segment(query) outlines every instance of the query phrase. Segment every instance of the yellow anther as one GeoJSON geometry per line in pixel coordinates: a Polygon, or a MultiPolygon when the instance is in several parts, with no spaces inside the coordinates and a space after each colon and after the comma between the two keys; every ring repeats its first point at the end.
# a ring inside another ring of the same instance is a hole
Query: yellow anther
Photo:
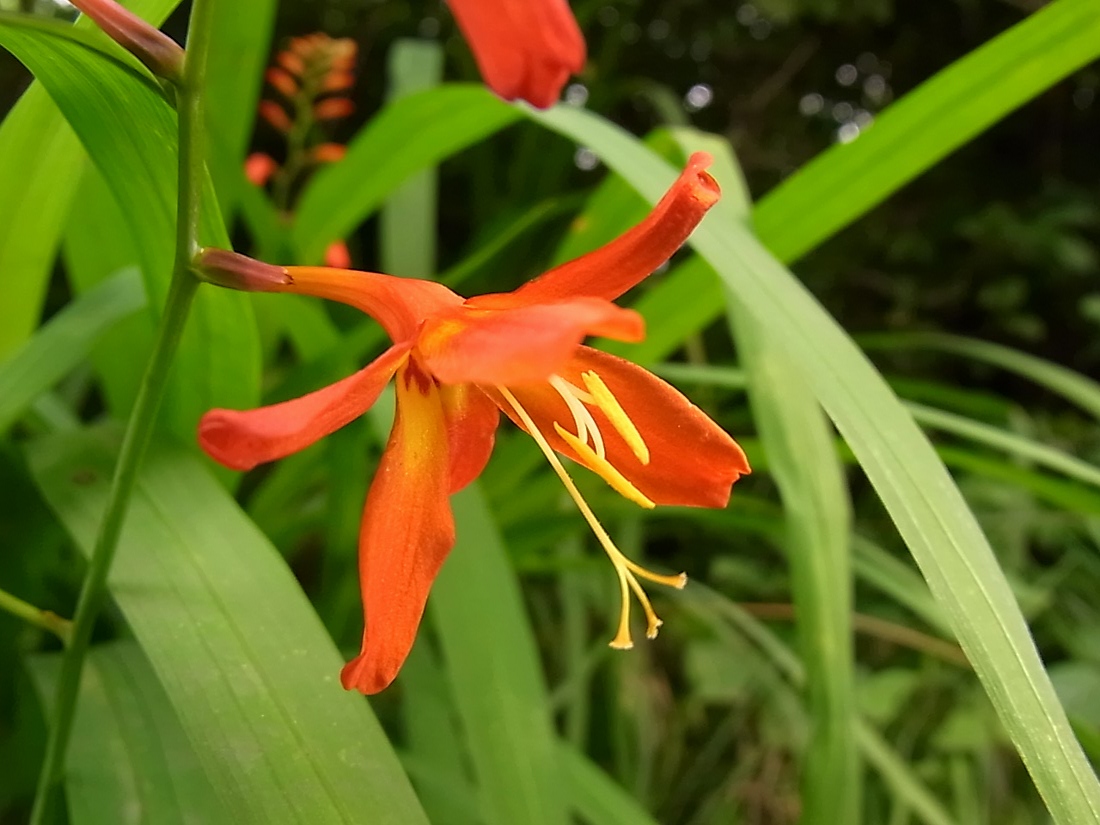
{"type": "Polygon", "coordinates": [[[629,627],[630,606],[627,575],[629,575],[625,569],[620,566],[616,565],[616,570],[620,579],[621,601],[621,608],[619,625],[616,635],[609,644],[612,649],[627,650],[633,648],[633,643],[629,627]]]}
{"type": "Polygon", "coordinates": [[[649,450],[637,428],[598,374],[593,371],[587,371],[580,376],[595,401],[596,406],[602,411],[642,464],[648,465],[650,458],[649,450]]]}
{"type": "Polygon", "coordinates": [[[583,459],[590,468],[604,479],[616,492],[646,509],[653,509],[656,505],[643,494],[632,484],[612,465],[605,459],[596,454],[588,445],[554,422],[554,427],[559,436],[583,459]]]}
{"type": "Polygon", "coordinates": [[[647,619],[647,629],[646,636],[650,639],[656,638],[659,627],[664,623],[657,616],[653,608],[647,595],[634,576],[628,573],[628,581],[635,594],[642,606],[647,619]]]}
{"type": "Polygon", "coordinates": [[[640,566],[628,559],[624,555],[624,564],[628,569],[642,578],[667,586],[682,590],[686,586],[688,579],[686,573],[681,573],[673,575],[666,575],[654,573],[640,566]]]}

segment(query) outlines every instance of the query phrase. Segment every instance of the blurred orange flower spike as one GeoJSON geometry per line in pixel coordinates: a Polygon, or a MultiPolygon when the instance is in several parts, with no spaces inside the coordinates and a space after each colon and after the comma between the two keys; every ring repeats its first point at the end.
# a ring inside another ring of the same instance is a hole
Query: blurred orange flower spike
{"type": "Polygon", "coordinates": [[[613,647],[630,648],[629,608],[631,591],[644,608],[650,638],[660,625],[639,578],[681,588],[687,577],[655,574],[625,557],[608,537],[558,459],[559,453],[599,474],[617,491],[641,505],[726,506],[731,484],[750,469],[737,443],[674,388],[639,366],[581,345],[589,334],[636,342],[645,334],[640,315],[611,303],[673,254],[719,197],[718,187],[706,170],[711,157],[699,152],[645,220],[604,247],[550,271],[510,293],[485,295],[466,300],[436,282],[322,267],[275,267],[215,249],[202,254],[197,270],[210,281],[266,291],[300,293],[343,302],[370,314],[386,331],[394,345],[358,373],[301,398],[250,411],[212,410],[201,419],[199,440],[206,453],[231,469],[246,470],[305,448],[365,412],[392,378],[396,384],[396,415],[392,431],[368,495],[360,533],[359,562],[365,621],[361,652],[341,673],[344,687],[372,694],[392,682],[411,648],[433,581],[455,540],[448,497],[478,476],[490,457],[501,411],[533,437],[583,513],[614,565],[623,599],[613,647]]]}

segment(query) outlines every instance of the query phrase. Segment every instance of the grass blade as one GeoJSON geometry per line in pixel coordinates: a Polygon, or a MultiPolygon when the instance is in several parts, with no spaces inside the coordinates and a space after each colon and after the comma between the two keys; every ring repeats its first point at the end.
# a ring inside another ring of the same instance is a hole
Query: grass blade
{"type": "Polygon", "coordinates": [[[490,135],[520,118],[519,111],[502,103],[477,86],[450,85],[409,96],[388,105],[351,141],[344,159],[319,171],[306,186],[299,201],[292,233],[293,242],[302,261],[313,262],[320,260],[328,244],[345,236],[368,216],[409,176],[490,135]]]}
{"type": "MultiPolygon", "coordinates": [[[[176,116],[153,79],[126,53],[117,58],[97,45],[97,39],[71,26],[0,12],[0,44],[14,53],[47,88],[111,190],[127,221],[139,258],[150,306],[158,313],[166,298],[174,251],[177,178],[176,116]]],[[[231,291],[203,288],[198,294],[174,364],[162,416],[172,433],[190,442],[200,414],[214,406],[243,408],[255,405],[259,394],[259,350],[252,308],[246,297],[231,291]]],[[[212,188],[208,186],[203,199],[203,243],[229,246],[212,188]]]]}
{"type": "Polygon", "coordinates": [[[860,344],[866,349],[900,348],[930,349],[969,358],[999,367],[1027,378],[1074,403],[1100,420],[1100,382],[1053,362],[994,343],[950,334],[929,332],[925,333],[904,333],[860,336],[860,344]]]}
{"type": "Polygon", "coordinates": [[[459,541],[432,589],[432,618],[443,652],[478,783],[485,820],[496,825],[566,823],[565,800],[562,795],[558,751],[550,719],[548,700],[535,645],[513,569],[479,488],[474,484],[452,497],[459,541]]]}
{"type": "MultiPolygon", "coordinates": [[[[843,471],[834,446],[832,430],[813,394],[788,356],[757,320],[731,300],[728,311],[730,326],[747,379],[753,417],[783,502],[793,595],[811,724],[809,742],[803,757],[801,788],[802,822],[811,823],[857,822],[860,818],[861,768],[856,748],[851,565],[849,555],[851,508],[843,471]]],[[[747,226],[752,208],[741,170],[727,142],[719,137],[678,129],[677,134],[685,151],[708,150],[714,154],[713,173],[722,187],[728,214],[747,226]]]]}
{"type": "MultiPolygon", "coordinates": [[[[152,448],[141,473],[109,583],[113,595],[167,695],[196,754],[235,823],[359,823],[367,810],[372,822],[402,825],[427,821],[391,748],[363,697],[343,691],[337,679],[342,660],[284,561],[202,464],[181,451],[152,448]]],[[[34,442],[29,457],[35,481],[83,553],[89,553],[103,505],[114,457],[110,434],[99,431],[77,431],[34,442]]]]}
{"type": "MultiPolygon", "coordinates": [[[[148,822],[160,825],[186,825],[192,823],[227,825],[232,821],[207,779],[153,671],[138,646],[130,640],[100,645],[90,653],[85,667],[74,727],[73,743],[66,760],[68,806],[71,825],[148,822]]],[[[60,655],[52,654],[31,658],[28,664],[44,706],[49,707],[60,667],[60,655]]]]}
{"type": "Polygon", "coordinates": [[[145,293],[137,270],[129,269],[100,284],[57,314],[14,354],[0,364],[0,434],[4,433],[39,395],[47,390],[84,361],[96,340],[116,322],[136,312],[145,305],[145,293]]]}
{"type": "MultiPolygon", "coordinates": [[[[738,227],[736,213],[720,202],[690,242],[720,275],[725,288],[784,348],[853,451],[898,528],[938,601],[945,606],[955,631],[1055,820],[1061,823],[1100,823],[1100,785],[1074,736],[1003,573],[985,537],[936,452],[884,380],[846,334],[805,289],[748,231],[738,227]]],[[[588,113],[562,107],[530,116],[591,149],[654,203],[675,178],[675,171],[626,133],[588,113]]]]}

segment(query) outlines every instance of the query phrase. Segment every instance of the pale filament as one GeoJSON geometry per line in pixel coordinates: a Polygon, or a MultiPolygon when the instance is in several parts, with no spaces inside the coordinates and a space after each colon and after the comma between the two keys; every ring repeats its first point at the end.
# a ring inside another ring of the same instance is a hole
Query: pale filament
{"type": "Polygon", "coordinates": [[[629,594],[632,590],[644,609],[647,621],[647,638],[655,638],[662,623],[655,613],[647,596],[637,579],[638,576],[652,581],[681,589],[687,584],[686,573],[673,576],[657,574],[644,568],[627,558],[614,544],[582,496],[551,446],[528,413],[507,388],[498,385],[497,390],[512,407],[528,432],[536,442],[575,503],[616,569],[619,578],[622,602],[618,631],[609,645],[614,648],[627,649],[633,646],[629,628],[630,599],[629,594]]]}
{"type": "Polygon", "coordinates": [[[610,390],[594,370],[580,374],[586,389],[580,388],[557,375],[552,375],[549,380],[550,384],[560,395],[572,414],[576,428],[576,438],[585,445],[591,437],[593,451],[601,459],[607,458],[602,434],[597,423],[586,405],[599,409],[641,463],[646,466],[650,460],[649,450],[633,422],[610,390]]]}
{"type": "Polygon", "coordinates": [[[550,385],[558,392],[568,407],[573,416],[578,440],[583,443],[587,443],[590,435],[594,452],[601,458],[606,458],[606,451],[601,432],[595,420],[584,403],[595,403],[594,397],[557,375],[552,375],[549,380],[550,385]]]}

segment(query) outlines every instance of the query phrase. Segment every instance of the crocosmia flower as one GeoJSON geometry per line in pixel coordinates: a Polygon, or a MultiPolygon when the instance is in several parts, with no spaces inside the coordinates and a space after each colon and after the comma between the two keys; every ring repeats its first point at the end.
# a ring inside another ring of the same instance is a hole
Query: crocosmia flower
{"type": "Polygon", "coordinates": [[[585,41],[566,0],[447,0],[461,30],[469,43],[486,84],[496,93],[507,100],[523,99],[540,108],[547,108],[557,101],[562,87],[571,74],[576,74],[583,68],[586,55],[585,41]]]}
{"type": "Polygon", "coordinates": [[[613,648],[631,648],[630,609],[632,592],[644,610],[650,639],[661,625],[639,580],[683,587],[687,577],[656,574],[628,559],[612,542],[573,483],[558,455],[565,456],[601,476],[616,491],[646,509],[659,504],[723,507],[733,482],[750,468],[738,444],[673,387],[635,364],[581,345],[590,334],[635,342],[644,336],[642,317],[611,302],[662,264],[677,249],[720,195],[707,169],[710,157],[694,154],[679,179],[644,221],[601,249],[555,268],[512,292],[465,299],[438,283],[373,273],[318,267],[276,267],[220,250],[204,250],[197,269],[210,281],[239,288],[313,295],[349,304],[372,316],[387,331],[393,345],[359,372],[304,397],[250,411],[213,410],[202,417],[199,442],[216,461],[242,471],[300,450],[366,412],[392,378],[396,386],[396,412],[392,430],[367,498],[359,540],[359,567],[365,619],[361,653],[342,670],[343,686],[371,694],[392,682],[412,646],[432,582],[456,540],[448,497],[479,476],[491,453],[501,411],[534,439],[589,523],[614,566],[623,598],[613,648]]]}

